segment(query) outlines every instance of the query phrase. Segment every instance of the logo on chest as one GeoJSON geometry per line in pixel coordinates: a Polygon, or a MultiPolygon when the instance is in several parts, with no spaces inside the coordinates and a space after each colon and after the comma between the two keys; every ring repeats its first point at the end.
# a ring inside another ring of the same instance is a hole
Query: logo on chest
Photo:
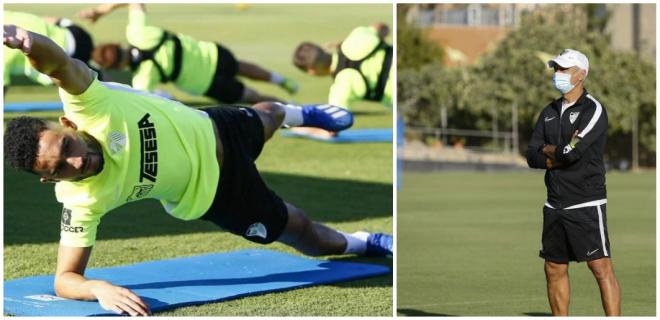
{"type": "Polygon", "coordinates": [[[125,135],[117,131],[114,131],[109,134],[108,139],[108,143],[111,154],[115,154],[119,152],[125,148],[127,139],[125,135]]]}
{"type": "Polygon", "coordinates": [[[576,120],[579,115],[579,112],[571,112],[569,115],[569,120],[572,125],[576,120]]]}
{"type": "Polygon", "coordinates": [[[140,132],[141,164],[141,169],[139,179],[140,183],[147,179],[155,184],[156,180],[158,169],[158,155],[156,133],[154,123],[149,122],[150,113],[147,113],[138,123],[138,127],[140,132]]]}
{"type": "Polygon", "coordinates": [[[148,112],[138,123],[138,127],[140,135],[140,150],[141,154],[140,163],[140,170],[139,181],[141,184],[135,185],[126,200],[128,202],[144,198],[150,193],[154,186],[154,185],[144,181],[145,179],[154,184],[156,181],[158,170],[158,147],[156,137],[156,131],[154,123],[149,121],[150,114],[148,112]]]}

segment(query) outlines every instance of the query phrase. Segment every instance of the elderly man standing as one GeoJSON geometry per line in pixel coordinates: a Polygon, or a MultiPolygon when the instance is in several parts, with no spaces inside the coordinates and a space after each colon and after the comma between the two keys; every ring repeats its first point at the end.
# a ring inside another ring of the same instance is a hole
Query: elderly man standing
{"type": "Polygon", "coordinates": [[[570,289],[568,273],[569,261],[585,261],[595,277],[600,288],[602,304],[606,315],[620,315],[620,289],[613,270],[606,220],[606,201],[605,170],[603,159],[606,143],[608,123],[607,114],[602,104],[583,88],[589,69],[588,58],[578,50],[566,49],[547,63],[555,70],[553,78],[554,87],[561,92],[562,97],[550,103],[540,114],[527,150],[527,161],[531,168],[546,169],[545,182],[547,189],[547,200],[543,209],[543,230],[540,257],[544,259],[548,298],[553,315],[568,315],[570,289]]]}

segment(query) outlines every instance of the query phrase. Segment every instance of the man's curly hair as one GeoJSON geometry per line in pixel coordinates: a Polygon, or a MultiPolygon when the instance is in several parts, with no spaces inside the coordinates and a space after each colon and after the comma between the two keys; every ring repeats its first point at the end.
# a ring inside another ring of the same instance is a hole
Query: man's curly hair
{"type": "Polygon", "coordinates": [[[8,124],[4,136],[4,152],[5,158],[13,168],[25,171],[33,172],[33,168],[38,150],[39,138],[42,131],[47,129],[48,125],[46,121],[32,117],[22,116],[11,120],[8,124]]]}

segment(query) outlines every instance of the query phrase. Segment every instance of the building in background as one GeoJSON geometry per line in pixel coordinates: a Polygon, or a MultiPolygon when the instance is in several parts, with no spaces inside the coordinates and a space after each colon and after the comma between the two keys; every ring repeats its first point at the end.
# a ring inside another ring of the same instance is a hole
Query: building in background
{"type": "Polygon", "coordinates": [[[529,14],[543,16],[551,20],[559,10],[563,19],[585,30],[591,27],[589,21],[597,20],[606,21],[603,32],[609,35],[612,48],[637,52],[642,58],[655,60],[655,4],[591,4],[589,10],[584,10],[583,5],[565,4],[528,4],[514,3],[500,4],[496,3],[484,4],[459,4],[443,3],[441,4],[416,4],[406,14],[406,21],[425,29],[428,37],[441,45],[445,51],[445,64],[449,66],[472,64],[482,55],[492,48],[512,30],[518,27],[523,16],[529,14]]]}
{"type": "Polygon", "coordinates": [[[638,52],[639,56],[650,61],[654,61],[656,56],[656,8],[654,3],[649,3],[645,4],[609,4],[605,5],[611,14],[606,30],[611,36],[611,43],[613,48],[622,50],[638,52]]]}

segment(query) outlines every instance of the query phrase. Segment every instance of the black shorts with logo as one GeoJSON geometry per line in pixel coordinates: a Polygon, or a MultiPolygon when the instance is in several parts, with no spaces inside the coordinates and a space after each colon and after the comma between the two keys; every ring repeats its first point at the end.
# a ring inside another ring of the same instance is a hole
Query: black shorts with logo
{"type": "Polygon", "coordinates": [[[263,125],[257,113],[250,108],[226,107],[214,107],[203,109],[216,124],[223,146],[223,162],[217,191],[211,207],[200,219],[211,221],[234,234],[242,236],[251,241],[263,244],[267,244],[277,240],[284,230],[288,220],[288,213],[283,200],[267,187],[260,175],[254,162],[262,151],[264,143],[264,130],[263,125]]]}
{"type": "Polygon", "coordinates": [[[588,261],[610,256],[610,250],[606,214],[606,204],[567,210],[554,209],[544,206],[543,211],[543,225],[542,244],[539,256],[550,261],[564,263],[571,261],[588,261]]]}
{"type": "Polygon", "coordinates": [[[236,77],[238,73],[239,63],[230,51],[224,47],[218,44],[216,44],[218,52],[218,58],[214,78],[210,86],[204,95],[210,97],[218,101],[226,103],[235,103],[241,101],[245,87],[243,83],[239,81],[236,77]]]}

